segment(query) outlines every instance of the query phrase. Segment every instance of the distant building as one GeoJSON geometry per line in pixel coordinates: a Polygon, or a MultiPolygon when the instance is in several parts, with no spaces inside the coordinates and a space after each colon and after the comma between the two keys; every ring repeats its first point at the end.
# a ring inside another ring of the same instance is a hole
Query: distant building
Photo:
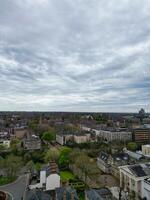
{"type": "Polygon", "coordinates": [[[71,141],[69,140],[73,141],[73,134],[69,133],[57,133],[56,136],[56,142],[59,144],[64,145],[69,141],[71,141]]]}
{"type": "Polygon", "coordinates": [[[120,187],[121,187],[125,190],[123,191],[127,191],[130,193],[134,192],[136,198],[140,197],[143,198],[147,196],[150,197],[150,185],[149,181],[150,175],[150,163],[146,163],[148,164],[144,164],[128,165],[119,167],[120,171],[120,187]],[[149,189],[146,189],[147,188],[149,189]]]}
{"type": "Polygon", "coordinates": [[[84,143],[86,143],[90,141],[91,134],[87,133],[88,134],[75,134],[74,137],[74,142],[79,144],[84,143]]]}
{"type": "Polygon", "coordinates": [[[15,128],[14,130],[14,134],[16,138],[21,139],[23,139],[27,132],[27,129],[21,128],[15,128]]]}
{"type": "Polygon", "coordinates": [[[108,129],[102,130],[103,129],[99,130],[99,135],[97,132],[97,135],[103,139],[108,142],[115,141],[128,141],[132,140],[132,133],[129,131],[125,129],[108,129]]]}
{"type": "Polygon", "coordinates": [[[23,146],[25,150],[36,150],[41,149],[41,141],[39,137],[33,134],[27,133],[24,139],[23,140],[23,146]]]}
{"type": "Polygon", "coordinates": [[[102,189],[94,189],[86,190],[85,193],[85,200],[112,200],[112,195],[109,189],[105,188],[100,188],[102,189]]]}
{"type": "Polygon", "coordinates": [[[91,134],[87,132],[80,132],[74,133],[70,133],[64,132],[66,133],[57,133],[56,136],[56,142],[62,145],[68,144],[66,143],[70,141],[72,142],[79,143],[77,144],[89,142],[91,137],[91,134]]]}
{"type": "Polygon", "coordinates": [[[11,141],[10,140],[0,139],[0,145],[4,146],[6,148],[10,148],[10,145],[11,141]]]}
{"type": "Polygon", "coordinates": [[[149,156],[150,158],[150,144],[146,144],[148,145],[142,145],[142,154],[146,156],[149,156]]]}
{"type": "Polygon", "coordinates": [[[133,135],[132,133],[133,141],[137,142],[141,142],[150,141],[150,129],[146,128],[139,128],[137,129],[133,129],[133,135]]]}

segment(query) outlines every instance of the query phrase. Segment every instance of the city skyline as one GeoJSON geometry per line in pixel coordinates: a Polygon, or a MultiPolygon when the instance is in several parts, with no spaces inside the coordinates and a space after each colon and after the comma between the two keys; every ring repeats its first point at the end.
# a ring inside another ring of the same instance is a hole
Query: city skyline
{"type": "Polygon", "coordinates": [[[74,1],[60,0],[27,0],[23,1],[17,0],[6,0],[0,2],[0,111],[68,111],[72,112],[76,111],[87,112],[138,112],[139,108],[144,108],[146,112],[150,112],[150,106],[149,102],[150,98],[150,38],[149,34],[150,28],[150,2],[146,0],[141,1],[137,0],[133,2],[126,0],[119,1],[115,0],[106,3],[104,0],[84,1],[78,0],[74,1]]]}

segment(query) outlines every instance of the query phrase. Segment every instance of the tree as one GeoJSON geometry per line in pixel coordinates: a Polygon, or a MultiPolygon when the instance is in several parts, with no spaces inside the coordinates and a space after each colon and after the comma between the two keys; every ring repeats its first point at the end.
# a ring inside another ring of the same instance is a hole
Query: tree
{"type": "Polygon", "coordinates": [[[137,144],[134,142],[129,142],[127,145],[127,149],[132,151],[136,151],[137,149],[137,144]]]}
{"type": "Polygon", "coordinates": [[[72,149],[67,147],[63,147],[60,153],[59,161],[59,165],[63,167],[68,167],[69,161],[69,156],[72,150],[72,149]]]}
{"type": "Polygon", "coordinates": [[[32,160],[30,161],[26,164],[27,171],[28,170],[29,170],[31,174],[32,170],[34,170],[34,162],[32,160]]]}
{"type": "Polygon", "coordinates": [[[22,163],[22,159],[20,157],[12,155],[10,155],[6,157],[3,162],[3,167],[2,167],[3,169],[6,173],[7,177],[15,177],[20,169],[21,169],[22,163]]]}
{"type": "Polygon", "coordinates": [[[87,176],[90,169],[89,168],[89,162],[90,162],[89,158],[85,153],[81,153],[77,158],[75,163],[78,168],[80,168],[80,169],[82,173],[83,178],[84,176],[84,180],[86,183],[87,176]]]}
{"type": "Polygon", "coordinates": [[[48,142],[52,142],[50,141],[55,140],[55,134],[56,136],[54,129],[52,129],[43,133],[42,140],[44,140],[48,142]]]}
{"type": "Polygon", "coordinates": [[[35,170],[36,168],[37,172],[40,172],[41,168],[41,163],[36,163],[35,166],[35,170]]]}
{"type": "Polygon", "coordinates": [[[47,163],[53,160],[56,161],[58,160],[60,154],[58,150],[56,149],[58,148],[53,147],[52,148],[48,150],[44,158],[45,162],[47,162],[47,163]]]}

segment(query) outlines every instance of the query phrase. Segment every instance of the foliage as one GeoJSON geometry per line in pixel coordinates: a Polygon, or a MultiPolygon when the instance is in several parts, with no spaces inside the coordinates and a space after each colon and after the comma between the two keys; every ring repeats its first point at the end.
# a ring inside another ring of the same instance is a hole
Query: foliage
{"type": "Polygon", "coordinates": [[[71,148],[67,147],[63,147],[60,151],[59,161],[59,165],[62,167],[67,167],[69,163],[69,156],[72,150],[71,148]]]}
{"type": "Polygon", "coordinates": [[[135,142],[129,142],[127,145],[127,149],[132,151],[136,151],[138,146],[137,145],[135,142]]]}
{"type": "Polygon", "coordinates": [[[27,171],[28,169],[31,173],[34,168],[34,163],[31,159],[31,161],[29,161],[26,165],[27,171]]]}
{"type": "Polygon", "coordinates": [[[0,166],[1,168],[5,173],[7,177],[15,177],[20,169],[21,169],[22,163],[22,162],[21,158],[13,155],[11,155],[7,156],[5,159],[1,159],[0,162],[0,166]]]}
{"type": "Polygon", "coordinates": [[[0,186],[8,184],[14,181],[15,181],[15,177],[6,177],[0,176],[0,186]]]}
{"type": "Polygon", "coordinates": [[[44,156],[46,152],[42,151],[43,150],[40,150],[32,152],[31,157],[31,158],[34,163],[40,162],[44,162],[44,156]]]}
{"type": "Polygon", "coordinates": [[[53,141],[51,140],[55,140],[56,134],[54,129],[50,129],[50,130],[43,133],[42,139],[48,142],[53,141]]]}
{"type": "Polygon", "coordinates": [[[30,121],[28,125],[29,127],[30,128],[35,131],[36,131],[38,127],[38,123],[37,120],[34,120],[30,121]]]}
{"type": "Polygon", "coordinates": [[[47,151],[44,158],[45,162],[47,163],[53,160],[57,161],[60,155],[60,153],[57,148],[53,147],[47,151]]]}
{"type": "Polygon", "coordinates": [[[37,172],[40,172],[41,168],[41,163],[36,163],[35,166],[35,170],[36,168],[37,172]]]}
{"type": "Polygon", "coordinates": [[[18,149],[18,147],[20,144],[21,143],[19,139],[13,139],[12,141],[11,139],[10,147],[12,151],[12,152],[16,154],[18,149]]]}
{"type": "Polygon", "coordinates": [[[74,180],[75,178],[75,176],[69,171],[62,171],[61,173],[60,171],[61,180],[64,181],[74,180]]]}

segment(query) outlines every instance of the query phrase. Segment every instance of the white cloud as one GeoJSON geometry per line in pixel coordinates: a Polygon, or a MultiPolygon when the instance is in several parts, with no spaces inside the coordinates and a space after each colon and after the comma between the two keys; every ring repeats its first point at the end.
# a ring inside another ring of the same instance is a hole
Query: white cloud
{"type": "Polygon", "coordinates": [[[86,1],[78,0],[54,0],[28,0],[24,1],[16,0],[12,1],[6,0],[0,3],[0,110],[55,110],[78,111],[135,111],[142,106],[150,111],[149,105],[150,91],[150,60],[149,56],[150,40],[149,34],[150,28],[149,19],[150,21],[150,2],[146,0],[141,1],[137,0],[132,1],[126,0],[112,0],[108,2],[104,0],[84,0],[86,1]]]}

